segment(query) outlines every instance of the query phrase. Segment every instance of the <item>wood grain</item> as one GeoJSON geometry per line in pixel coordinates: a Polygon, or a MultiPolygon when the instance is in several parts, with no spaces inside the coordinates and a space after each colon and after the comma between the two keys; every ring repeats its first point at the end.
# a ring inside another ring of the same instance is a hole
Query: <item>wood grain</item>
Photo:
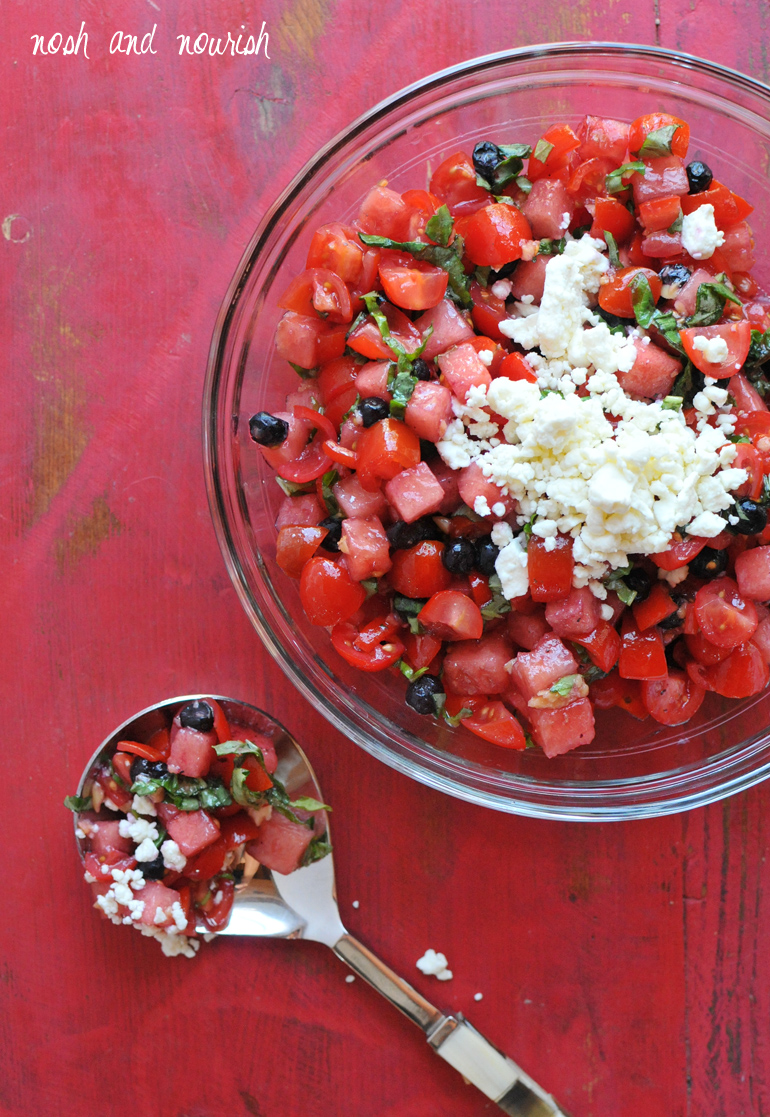
{"type": "Polygon", "coordinates": [[[5,6],[0,111],[6,161],[0,246],[6,311],[0,318],[0,343],[6,359],[0,500],[6,776],[2,782],[6,908],[0,932],[0,1113],[5,1117],[109,1117],[129,1111],[148,1117],[475,1117],[495,1109],[427,1051],[423,1039],[319,945],[224,940],[203,949],[195,962],[164,960],[155,944],[100,923],[90,907],[61,803],[95,744],[135,710],[176,692],[216,689],[278,711],[311,753],[334,813],[340,907],[348,927],[438,1004],[467,1016],[560,1097],[575,1117],[768,1117],[767,788],[689,815],[627,825],[571,826],[507,817],[449,799],[402,778],[353,747],[301,700],[263,650],[236,601],[210,527],[200,460],[200,396],[209,340],[219,302],[259,215],[317,147],[374,102],[435,69],[504,47],[570,38],[662,43],[767,77],[768,10],[709,0],[579,0],[554,5],[355,3],[350,0],[270,0],[258,10],[234,0],[147,4],[15,0],[5,6]],[[266,20],[271,60],[176,57],[176,34],[258,28],[266,20]],[[31,57],[30,34],[75,30],[86,19],[91,58],[31,57]],[[110,57],[107,44],[114,29],[144,34],[156,22],[157,56],[110,57]],[[417,972],[414,963],[429,945],[446,953],[456,978],[443,986],[417,972]]]}

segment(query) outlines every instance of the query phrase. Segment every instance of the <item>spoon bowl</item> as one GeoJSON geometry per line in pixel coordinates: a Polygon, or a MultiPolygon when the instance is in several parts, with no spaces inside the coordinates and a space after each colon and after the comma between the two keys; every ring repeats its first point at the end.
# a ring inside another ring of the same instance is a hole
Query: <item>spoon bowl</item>
{"type": "MultiPolygon", "coordinates": [[[[511,1117],[568,1117],[552,1098],[518,1066],[489,1042],[460,1015],[445,1015],[345,930],[337,906],[332,853],[287,875],[269,869],[244,852],[234,874],[237,880],[230,920],[215,935],[301,939],[324,943],[353,970],[424,1031],[430,1047],[511,1117]]],[[[85,767],[76,795],[89,796],[98,766],[112,758],[122,740],[146,741],[159,729],[169,728],[181,705],[212,696],[221,707],[231,724],[253,729],[255,734],[272,740],[278,760],[275,774],[284,786],[291,801],[308,796],[323,802],[320,786],[308,758],[289,732],[275,719],[252,705],[213,695],[185,695],[156,704],[123,723],[98,748],[85,767]]],[[[75,839],[82,860],[87,852],[86,839],[78,837],[78,818],[75,814],[75,839]]],[[[210,929],[202,924],[195,932],[210,934],[210,929]]],[[[328,818],[325,814],[326,840],[330,841],[328,818]]]]}

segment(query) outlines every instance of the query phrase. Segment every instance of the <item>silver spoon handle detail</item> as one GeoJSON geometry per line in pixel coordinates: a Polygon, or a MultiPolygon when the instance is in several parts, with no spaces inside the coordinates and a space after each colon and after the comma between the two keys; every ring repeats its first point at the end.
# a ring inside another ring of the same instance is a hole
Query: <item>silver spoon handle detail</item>
{"type": "Polygon", "coordinates": [[[345,963],[425,1032],[429,1043],[439,1055],[511,1117],[567,1117],[554,1100],[515,1063],[490,1043],[460,1015],[447,1016],[425,999],[407,982],[396,974],[353,936],[345,933],[332,948],[345,963]]]}

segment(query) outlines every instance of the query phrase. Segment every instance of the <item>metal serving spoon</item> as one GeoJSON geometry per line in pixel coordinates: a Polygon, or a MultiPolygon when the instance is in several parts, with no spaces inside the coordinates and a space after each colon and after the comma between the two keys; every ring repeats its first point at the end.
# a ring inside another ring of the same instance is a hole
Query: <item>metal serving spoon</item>
{"type": "MultiPolygon", "coordinates": [[[[242,858],[243,876],[237,885],[229,923],[217,934],[309,940],[324,943],[355,972],[423,1030],[432,1049],[511,1117],[568,1117],[552,1098],[517,1065],[489,1042],[460,1014],[446,1016],[345,930],[340,918],[336,897],[333,860],[331,854],[286,876],[266,869],[246,853],[242,858]]],[[[314,773],[302,749],[278,722],[253,706],[213,695],[233,724],[244,725],[273,740],[278,759],[277,774],[292,800],[305,795],[324,801],[314,773]]],[[[123,724],[102,744],[86,766],[78,788],[78,796],[89,793],[93,775],[98,765],[111,758],[121,740],[147,740],[158,729],[170,726],[173,715],[184,703],[210,696],[188,695],[153,705],[123,724]]],[[[85,842],[75,836],[82,859],[85,853],[85,842]]],[[[195,928],[202,933],[210,929],[202,926],[195,928]]]]}

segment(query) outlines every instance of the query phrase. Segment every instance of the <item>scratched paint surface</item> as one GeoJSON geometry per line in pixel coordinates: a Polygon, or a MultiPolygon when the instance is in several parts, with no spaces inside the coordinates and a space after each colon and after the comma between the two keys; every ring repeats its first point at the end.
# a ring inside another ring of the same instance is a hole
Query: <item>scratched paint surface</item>
{"type": "Polygon", "coordinates": [[[200,465],[198,401],[216,309],[254,224],[271,200],[318,147],[369,105],[433,70],[499,48],[560,39],[618,39],[680,48],[767,78],[770,26],[766,8],[707,0],[581,0],[551,6],[334,0],[198,0],[194,3],[13,1],[4,7],[0,110],[4,159],[0,248],[5,306],[0,332],[6,375],[0,446],[4,716],[3,853],[7,905],[0,932],[0,1115],[98,1117],[133,1111],[147,1117],[361,1117],[474,1117],[495,1109],[425,1050],[421,1036],[317,945],[226,940],[203,949],[197,961],[165,960],[153,943],[102,924],[89,907],[61,803],[93,748],[118,722],[153,700],[189,690],[219,690],[289,714],[286,723],[307,744],[332,804],[341,909],[350,928],[445,1009],[462,1011],[561,1098],[574,1117],[768,1117],[768,787],[694,814],[631,825],[565,826],[502,816],[444,798],[387,770],[332,731],[294,692],[257,642],[230,587],[210,526],[200,465]],[[264,19],[270,34],[270,60],[175,56],[176,34],[257,30],[264,19]],[[30,57],[30,34],[75,31],[86,20],[91,58],[30,57]],[[143,35],[156,23],[156,56],[110,57],[106,46],[115,29],[143,35]],[[456,978],[440,986],[413,965],[429,945],[446,952],[456,978]]]}

